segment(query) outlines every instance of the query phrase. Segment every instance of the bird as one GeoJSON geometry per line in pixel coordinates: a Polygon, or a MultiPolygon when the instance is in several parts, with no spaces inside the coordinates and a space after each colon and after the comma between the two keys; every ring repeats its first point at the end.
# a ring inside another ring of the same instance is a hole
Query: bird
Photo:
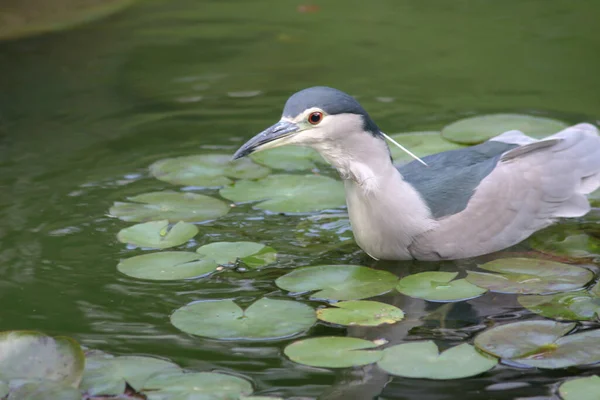
{"type": "Polygon", "coordinates": [[[432,261],[465,259],[500,251],[523,241],[536,232],[564,218],[581,217],[592,209],[586,196],[600,187],[600,137],[597,127],[588,123],[577,124],[539,140],[534,139],[517,130],[508,131],[477,145],[438,153],[400,165],[394,165],[384,133],[355,98],[342,91],[323,85],[297,91],[286,101],[280,121],[245,142],[234,154],[233,160],[264,150],[286,145],[298,145],[312,147],[337,171],[344,184],[347,209],[355,241],[363,251],[376,260],[417,260],[432,261]]]}

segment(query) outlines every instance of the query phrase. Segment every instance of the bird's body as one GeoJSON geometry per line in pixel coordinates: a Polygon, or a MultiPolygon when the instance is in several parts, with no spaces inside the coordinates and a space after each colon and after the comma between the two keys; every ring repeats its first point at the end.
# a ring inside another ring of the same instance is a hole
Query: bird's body
{"type": "Polygon", "coordinates": [[[510,131],[477,146],[445,152],[424,157],[427,167],[415,161],[398,167],[392,164],[387,145],[377,126],[353,98],[334,89],[317,87],[298,92],[288,100],[281,122],[252,139],[235,154],[238,158],[251,152],[285,144],[302,144],[315,148],[339,173],[344,182],[348,209],[355,239],[359,246],[373,258],[392,260],[406,259],[437,260],[466,258],[494,252],[516,244],[562,217],[584,216],[591,208],[585,196],[600,187],[600,139],[597,128],[589,124],[579,124],[539,141],[528,137],[517,131],[510,131]]]}

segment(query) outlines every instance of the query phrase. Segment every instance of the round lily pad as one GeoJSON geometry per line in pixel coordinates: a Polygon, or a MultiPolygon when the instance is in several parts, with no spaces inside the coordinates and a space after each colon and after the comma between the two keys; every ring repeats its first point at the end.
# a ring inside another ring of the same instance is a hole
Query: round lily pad
{"type": "Polygon", "coordinates": [[[518,300],[521,305],[529,310],[545,317],[560,320],[592,320],[600,318],[600,283],[599,283],[589,290],[582,290],[556,294],[552,295],[535,295],[519,296],[518,300]]]}
{"type": "Polygon", "coordinates": [[[486,292],[487,290],[474,285],[463,279],[452,280],[459,274],[456,272],[449,272],[433,271],[419,273],[407,276],[401,279],[396,287],[399,292],[408,296],[435,302],[451,302],[471,299],[479,296],[486,292]]]}
{"type": "Polygon", "coordinates": [[[575,327],[575,323],[561,323],[547,320],[519,322],[497,326],[478,335],[475,339],[475,346],[499,358],[510,359],[519,363],[539,368],[552,369],[564,368],[579,365],[592,364],[600,361],[600,329],[588,330],[565,336],[569,332],[575,327]]]}
{"type": "Polygon", "coordinates": [[[262,298],[243,310],[232,299],[194,302],[182,307],[174,312],[171,317],[172,324],[179,329],[190,334],[218,339],[241,340],[263,340],[278,339],[295,335],[308,329],[316,322],[316,316],[314,310],[307,305],[299,302],[286,300],[277,300],[262,298]]]}
{"type": "Polygon", "coordinates": [[[596,375],[587,377],[572,379],[562,384],[559,388],[559,394],[563,400],[597,400],[600,393],[600,377],[596,375]]]}
{"type": "Polygon", "coordinates": [[[261,243],[249,242],[217,242],[204,245],[197,249],[197,253],[214,260],[220,265],[235,264],[238,259],[251,268],[257,268],[275,262],[276,258],[276,250],[261,243]]]}
{"type": "Polygon", "coordinates": [[[294,342],[286,347],[284,350],[285,355],[293,361],[302,364],[316,367],[341,368],[371,364],[381,359],[383,352],[379,350],[368,350],[379,346],[371,341],[350,337],[319,337],[294,342]]]}
{"type": "Polygon", "coordinates": [[[347,301],[335,303],[332,308],[325,308],[317,310],[317,316],[320,320],[336,324],[343,325],[378,326],[384,324],[391,324],[400,321],[404,318],[404,312],[397,307],[384,303],[373,301],[358,300],[356,301],[347,301]]]}
{"type": "Polygon", "coordinates": [[[50,399],[55,400],[81,400],[82,396],[79,390],[73,387],[62,384],[52,381],[43,380],[41,381],[35,381],[25,382],[12,389],[8,397],[8,400],[46,400],[50,399]]]}
{"type": "Polygon", "coordinates": [[[467,280],[475,285],[486,288],[492,292],[526,294],[546,294],[574,290],[582,287],[595,277],[592,272],[584,268],[547,260],[523,258],[507,258],[505,259],[498,259],[479,266],[481,269],[495,273],[468,271],[467,280]]]}
{"type": "Polygon", "coordinates": [[[271,168],[291,171],[294,170],[309,170],[317,167],[317,163],[322,164],[326,164],[322,157],[313,149],[306,147],[290,145],[254,153],[250,156],[253,161],[271,168]]]}
{"type": "Polygon", "coordinates": [[[301,212],[309,212],[345,206],[345,197],[343,184],[339,181],[324,176],[312,175],[282,175],[272,175],[257,181],[243,180],[237,182],[232,186],[221,189],[220,194],[224,197],[235,202],[260,202],[255,205],[255,208],[276,212],[288,213],[301,212]]]}
{"type": "Polygon", "coordinates": [[[505,132],[512,130],[517,130],[521,131],[527,135],[536,138],[542,138],[555,133],[569,126],[564,122],[548,118],[527,115],[513,114],[491,114],[464,118],[448,125],[442,129],[442,136],[448,140],[457,143],[471,145],[481,143],[505,132]]]}
{"type": "Polygon", "coordinates": [[[280,288],[292,292],[302,292],[317,291],[310,298],[334,300],[357,300],[376,296],[388,292],[396,285],[398,279],[393,273],[355,265],[320,265],[300,268],[278,278],[274,283],[280,288]]]}
{"type": "MultiPolygon", "coordinates": [[[[451,150],[459,149],[465,147],[444,139],[438,131],[424,131],[420,132],[397,133],[389,136],[421,158],[425,156],[451,150]]],[[[394,162],[408,162],[413,160],[412,157],[393,144],[389,145],[394,162]]]]}
{"type": "Polygon", "coordinates": [[[117,267],[119,271],[127,275],[135,278],[153,280],[175,280],[202,277],[215,271],[218,265],[214,260],[192,252],[181,252],[169,251],[163,252],[146,254],[129,258],[121,261],[117,267]]]}
{"type": "Polygon", "coordinates": [[[223,154],[205,154],[164,159],[153,163],[149,168],[152,175],[158,179],[176,185],[213,187],[218,186],[224,186],[233,182],[228,178],[245,179],[258,179],[266,176],[271,172],[268,168],[254,163],[248,158],[232,161],[231,155],[223,154]]]}
{"type": "Polygon", "coordinates": [[[225,374],[208,372],[188,373],[180,371],[171,371],[167,373],[156,374],[152,377],[144,382],[143,389],[149,400],[186,399],[214,399],[216,400],[237,399],[241,396],[253,393],[252,385],[247,381],[241,378],[225,374]]]}
{"type": "Polygon", "coordinates": [[[53,381],[68,386],[77,387],[82,378],[85,362],[84,353],[76,341],[67,337],[50,337],[38,332],[30,331],[7,331],[0,333],[0,381],[9,381],[14,379],[33,380],[42,380],[53,381]]]}
{"type": "Polygon", "coordinates": [[[540,252],[570,258],[592,258],[600,256],[600,238],[589,235],[575,227],[558,224],[535,234],[529,239],[529,243],[532,247],[540,252]]]}
{"type": "Polygon", "coordinates": [[[162,220],[160,221],[153,221],[137,224],[128,228],[124,228],[118,233],[117,237],[120,242],[131,244],[142,247],[147,247],[161,249],[177,246],[185,243],[192,238],[198,233],[198,228],[193,224],[180,221],[169,229],[169,220],[162,220]]]}
{"type": "Polygon", "coordinates": [[[179,373],[180,369],[177,365],[167,361],[151,357],[137,356],[120,356],[122,357],[105,358],[95,357],[93,361],[86,364],[85,373],[81,384],[80,389],[92,395],[116,395],[123,394],[126,387],[126,383],[137,391],[142,390],[146,381],[151,377],[159,373],[162,374],[179,373]]]}
{"type": "Polygon", "coordinates": [[[491,369],[498,363],[497,359],[481,353],[472,346],[466,343],[451,348],[439,354],[438,348],[433,341],[426,341],[401,344],[384,349],[382,359],[378,362],[378,366],[390,374],[410,378],[421,378],[442,380],[463,378],[478,375],[491,369]]]}
{"type": "Polygon", "coordinates": [[[130,202],[115,202],[109,211],[110,215],[125,221],[141,222],[162,220],[166,219],[172,222],[180,221],[195,222],[200,222],[217,218],[227,214],[231,208],[225,202],[211,197],[192,193],[167,192],[153,192],[127,198],[130,202]]]}

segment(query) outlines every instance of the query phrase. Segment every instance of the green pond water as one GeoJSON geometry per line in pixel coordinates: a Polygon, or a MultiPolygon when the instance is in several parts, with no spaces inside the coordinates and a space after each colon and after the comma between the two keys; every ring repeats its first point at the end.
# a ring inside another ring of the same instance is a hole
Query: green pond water
{"type": "MultiPolygon", "coordinates": [[[[208,153],[231,153],[247,139],[278,119],[285,99],[297,89],[320,84],[336,87],[355,95],[386,133],[435,130],[463,116],[496,112],[516,112],[554,117],[571,123],[600,119],[600,46],[599,3],[595,1],[389,1],[369,2],[332,0],[313,6],[287,1],[241,1],[147,0],[105,19],[65,31],[0,43],[0,330],[27,329],[69,336],[86,346],[119,355],[140,354],[167,358],[190,370],[228,372],[251,380],[257,394],[303,399],[551,399],[558,383],[571,376],[597,374],[599,366],[550,371],[499,366],[481,376],[453,381],[431,381],[391,377],[374,365],[339,370],[301,366],[284,357],[283,348],[297,338],[330,335],[386,340],[393,344],[431,338],[444,348],[466,342],[494,323],[540,318],[519,305],[516,295],[488,293],[476,299],[447,305],[410,298],[395,292],[375,299],[401,307],[407,317],[400,323],[378,327],[338,328],[320,321],[307,333],[293,339],[249,343],[200,338],[179,331],[168,320],[173,311],[194,300],[234,298],[244,306],[266,295],[279,300],[293,298],[274,284],[274,280],[297,267],[322,264],[358,264],[389,271],[401,277],[422,271],[463,271],[475,268],[479,260],[436,263],[372,261],[354,243],[335,248],[337,237],[319,240],[308,246],[299,238],[297,225],[309,217],[270,214],[243,204],[218,220],[199,225],[200,233],[182,249],[217,241],[257,241],[278,249],[278,263],[256,271],[225,271],[205,279],[165,282],[145,281],[124,276],[115,269],[121,259],[145,253],[116,241],[117,232],[131,224],[106,216],[113,202],[146,192],[180,188],[150,177],[147,166],[168,157],[208,153]]],[[[598,212],[567,225],[574,228],[598,226],[598,212]]],[[[314,306],[320,305],[302,294],[298,298],[314,306]]],[[[202,194],[218,196],[218,190],[200,190],[202,194]]],[[[336,176],[325,168],[323,174],[336,176]]]]}

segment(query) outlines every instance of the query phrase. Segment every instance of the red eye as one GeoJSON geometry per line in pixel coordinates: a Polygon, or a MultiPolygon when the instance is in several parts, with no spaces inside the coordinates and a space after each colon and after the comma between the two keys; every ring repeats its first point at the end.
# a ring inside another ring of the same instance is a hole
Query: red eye
{"type": "Polygon", "coordinates": [[[323,114],[320,112],[314,112],[310,114],[308,118],[308,122],[313,125],[316,125],[321,122],[323,118],[323,114]]]}

